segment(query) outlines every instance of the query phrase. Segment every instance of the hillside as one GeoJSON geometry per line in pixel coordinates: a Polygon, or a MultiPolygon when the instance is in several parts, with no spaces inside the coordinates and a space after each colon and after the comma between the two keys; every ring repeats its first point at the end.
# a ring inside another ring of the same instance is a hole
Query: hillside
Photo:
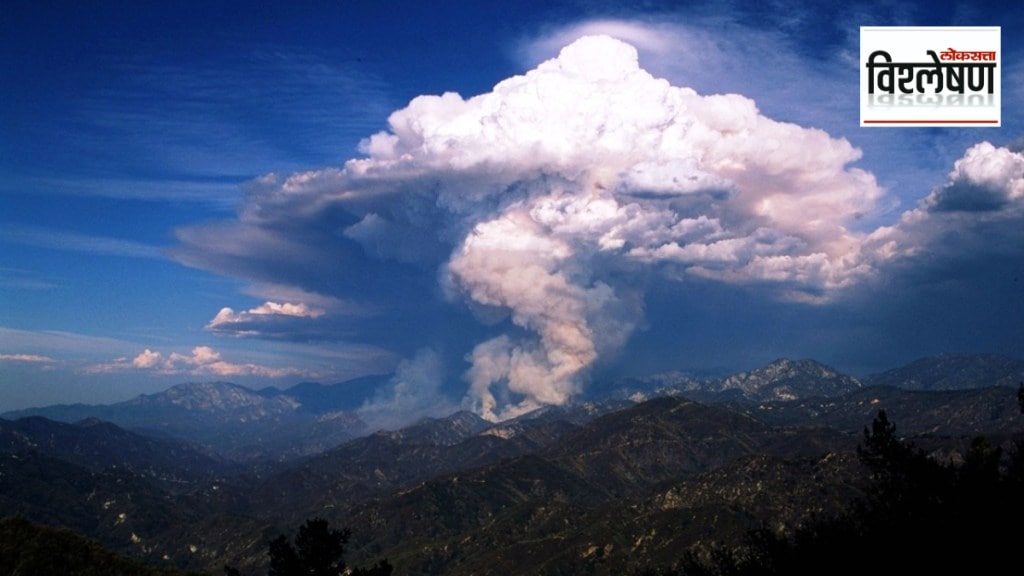
{"type": "Polygon", "coordinates": [[[12,421],[0,419],[0,452],[15,453],[40,453],[69,462],[96,472],[119,467],[147,478],[170,490],[180,489],[187,490],[199,481],[238,473],[240,468],[207,450],[188,442],[171,438],[145,436],[125,430],[111,423],[91,418],[72,424],[54,421],[37,416],[12,421]]]}
{"type": "Polygon", "coordinates": [[[97,543],[66,529],[60,529],[34,524],[22,518],[0,518],[0,564],[4,575],[54,575],[58,574],[82,576],[171,576],[184,575],[180,571],[168,568],[153,568],[138,561],[114,554],[97,543]]]}
{"type": "MultiPolygon", "coordinates": [[[[71,424],[34,417],[0,422],[0,516],[20,515],[34,522],[71,529],[120,554],[156,565],[219,573],[226,562],[249,574],[265,574],[268,541],[316,516],[352,530],[348,559],[364,566],[386,557],[400,574],[619,574],[673,563],[687,550],[705,550],[713,542],[736,546],[749,530],[768,523],[785,535],[814,519],[834,515],[865,494],[867,475],[856,454],[864,428],[884,408],[901,434],[943,462],[964,462],[975,436],[985,435],[1010,455],[1024,427],[1015,387],[931,391],[864,385],[817,363],[778,361],[764,368],[701,384],[700,402],[678,392],[667,379],[656,379],[662,393],[640,403],[615,398],[547,408],[496,425],[467,412],[425,419],[407,427],[352,438],[301,459],[244,472],[192,444],[145,434],[93,419],[71,424]]],[[[204,432],[242,430],[226,414],[246,414],[247,421],[282,422],[297,414],[283,394],[218,385],[185,387],[134,402],[149,421],[178,409],[207,424],[204,432]]]]}
{"type": "Polygon", "coordinates": [[[336,394],[324,401],[324,387],[301,386],[299,391],[306,404],[280,391],[255,391],[227,382],[182,383],[158,394],[144,395],[127,401],[109,405],[62,405],[11,412],[2,415],[11,420],[29,416],[39,416],[66,422],[75,422],[92,418],[107,421],[127,429],[153,435],[178,437],[200,444],[230,459],[241,462],[281,461],[313,454],[366,433],[365,424],[352,412],[335,409],[339,402],[336,394]]]}
{"type": "Polygon", "coordinates": [[[994,386],[1017,387],[1024,379],[1024,360],[995,354],[944,354],[936,356],[921,358],[906,365],[867,377],[865,383],[872,386],[889,386],[911,390],[959,390],[990,387],[994,386]]]}

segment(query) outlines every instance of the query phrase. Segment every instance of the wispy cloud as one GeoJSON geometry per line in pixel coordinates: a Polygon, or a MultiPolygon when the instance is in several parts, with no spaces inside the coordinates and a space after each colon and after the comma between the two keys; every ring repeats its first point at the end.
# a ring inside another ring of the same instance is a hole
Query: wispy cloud
{"type": "Polygon", "coordinates": [[[140,393],[155,392],[184,380],[228,379],[239,384],[260,387],[271,384],[286,385],[305,380],[335,383],[366,375],[386,373],[393,370],[398,360],[393,353],[385,349],[365,344],[335,343],[328,347],[279,342],[270,347],[248,344],[244,348],[141,344],[136,342],[69,332],[25,330],[0,327],[0,408],[9,409],[51,403],[80,402],[96,403],[128,399],[140,393]]]}
{"type": "Polygon", "coordinates": [[[33,354],[4,354],[0,353],[0,362],[19,362],[35,364],[51,364],[57,362],[52,358],[45,356],[33,354]]]}
{"type": "Polygon", "coordinates": [[[27,330],[4,327],[0,326],[0,344],[7,352],[28,354],[75,360],[109,357],[123,354],[135,347],[133,343],[121,339],[54,330],[27,330]]]}
{"type": "Polygon", "coordinates": [[[60,286],[59,282],[41,275],[37,272],[16,268],[0,268],[0,288],[6,288],[19,290],[46,291],[55,289],[60,286]]]}
{"type": "Polygon", "coordinates": [[[12,225],[0,229],[0,242],[64,251],[81,252],[100,255],[134,258],[165,259],[160,247],[145,244],[129,240],[69,232],[64,230],[12,225]]]}
{"type": "Polygon", "coordinates": [[[135,161],[144,161],[149,170],[170,174],[198,174],[218,177],[257,174],[274,165],[293,167],[312,158],[328,159],[353,146],[363,134],[379,128],[392,104],[385,83],[364,73],[307,53],[272,48],[261,51],[192,61],[185,65],[169,59],[149,58],[144,62],[128,54],[108,64],[120,72],[116,82],[86,92],[79,102],[76,125],[87,128],[78,132],[74,140],[85,145],[97,136],[123,147],[131,147],[135,161]],[[126,131],[127,127],[146,125],[146,131],[126,131]]]}
{"type": "Polygon", "coordinates": [[[205,205],[214,210],[225,211],[236,208],[242,199],[243,193],[240,184],[251,178],[251,173],[242,172],[214,175],[192,173],[185,179],[186,174],[154,176],[150,178],[115,178],[84,175],[77,177],[34,177],[3,185],[9,188],[30,189],[39,194],[95,197],[115,199],[124,199],[157,202],[192,203],[205,205]]]}

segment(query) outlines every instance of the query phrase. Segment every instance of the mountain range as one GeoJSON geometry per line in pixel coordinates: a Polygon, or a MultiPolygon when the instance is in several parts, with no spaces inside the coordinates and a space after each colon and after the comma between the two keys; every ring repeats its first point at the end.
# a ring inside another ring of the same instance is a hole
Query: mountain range
{"type": "MultiPolygon", "coordinates": [[[[227,382],[184,383],[161,392],[110,405],[59,405],[0,413],[0,418],[15,419],[36,415],[68,423],[94,418],[145,434],[187,439],[228,459],[241,462],[271,461],[280,462],[315,454],[373,431],[359,416],[359,409],[389,379],[387,375],[366,377],[332,385],[302,383],[283,391],[273,387],[253,390],[227,382]]],[[[907,365],[859,380],[815,361],[779,359],[763,367],[722,378],[697,378],[676,372],[597,383],[580,400],[593,404],[613,400],[634,401],[669,395],[680,395],[697,400],[715,403],[730,401],[742,403],[807,401],[817,397],[834,397],[877,386],[889,386],[909,390],[954,390],[1013,385],[1024,380],[1024,361],[1000,355],[946,355],[919,359],[907,365]]]]}
{"type": "Polygon", "coordinates": [[[618,574],[671,564],[685,552],[716,542],[739,542],[746,531],[769,522],[783,532],[838,511],[863,494],[867,476],[855,453],[865,429],[883,408],[902,435],[943,462],[962,461],[974,437],[983,435],[1009,451],[1024,428],[1016,387],[1024,378],[1024,363],[1004,356],[938,356],[858,381],[811,360],[778,360],[765,367],[719,379],[697,379],[676,373],[605,383],[598,393],[566,407],[548,407],[505,422],[492,423],[465,411],[371,434],[357,423],[328,428],[319,445],[311,440],[322,417],[353,418],[362,401],[336,387],[307,384],[292,390],[253,391],[227,383],[179,385],[165,392],[106,407],[60,406],[4,415],[0,422],[0,516],[19,516],[36,523],[73,530],[122,555],[156,566],[219,573],[226,562],[246,574],[266,573],[267,544],[276,534],[293,532],[306,518],[321,517],[352,531],[348,557],[357,565],[387,557],[399,574],[618,574]]]}
{"type": "Polygon", "coordinates": [[[8,412],[0,416],[9,419],[37,416],[70,423],[92,418],[106,421],[146,434],[187,439],[235,461],[278,461],[314,454],[345,441],[368,433],[367,426],[355,412],[387,377],[365,377],[334,385],[301,383],[285,391],[275,388],[253,390],[228,382],[183,383],[158,394],[142,395],[130,400],[110,405],[59,405],[8,412]]]}

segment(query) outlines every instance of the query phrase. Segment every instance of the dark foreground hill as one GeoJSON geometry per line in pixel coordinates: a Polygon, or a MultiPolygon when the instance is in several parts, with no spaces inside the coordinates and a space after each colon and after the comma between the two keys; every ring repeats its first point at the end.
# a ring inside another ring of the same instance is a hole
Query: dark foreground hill
{"type": "Polygon", "coordinates": [[[883,408],[890,414],[900,436],[926,449],[935,461],[958,466],[969,459],[976,435],[990,438],[993,454],[1009,457],[1024,426],[1015,387],[916,392],[883,386],[858,386],[813,364],[787,362],[738,380],[751,385],[749,393],[729,390],[694,401],[675,390],[640,404],[619,400],[549,408],[495,426],[467,412],[348,440],[268,475],[187,476],[151,447],[170,446],[95,420],[78,425],[31,420],[3,424],[10,431],[0,457],[0,516],[21,515],[35,522],[69,528],[119,553],[158,566],[222,573],[225,562],[248,574],[266,574],[268,544],[277,534],[290,534],[307,519],[319,516],[353,531],[346,557],[352,564],[369,566],[386,557],[399,574],[629,574],[674,564],[688,552],[738,546],[750,530],[770,525],[775,534],[793,534],[817,519],[837,515],[870,493],[870,474],[856,454],[865,429],[883,408]],[[147,471],[161,467],[190,480],[187,489],[173,489],[147,471]],[[138,441],[121,462],[100,448],[138,441]],[[801,398],[780,401],[778,391],[786,379],[801,398]],[[814,395],[806,379],[818,372],[827,394],[814,395]],[[83,442],[72,450],[60,448],[80,425],[83,442]]]}
{"type": "Polygon", "coordinates": [[[22,518],[0,518],[0,574],[14,576],[41,576],[64,575],[87,576],[186,576],[180,571],[169,568],[155,568],[138,561],[114,554],[97,543],[66,529],[50,527],[34,524],[22,518]]]}
{"type": "Polygon", "coordinates": [[[13,453],[41,453],[98,472],[110,468],[122,468],[147,478],[172,491],[177,489],[188,490],[198,481],[237,474],[240,468],[205,449],[185,441],[172,438],[156,438],[127,431],[111,423],[92,418],[71,424],[34,416],[12,421],[0,419],[0,452],[13,453]]]}
{"type": "MultiPolygon", "coordinates": [[[[482,433],[446,447],[405,434],[370,449],[369,441],[354,441],[320,458],[266,481],[260,501],[276,502],[273,517],[292,527],[309,515],[324,516],[336,525],[353,528],[352,560],[366,565],[386,556],[401,574],[623,574],[640,567],[666,565],[687,551],[715,541],[739,543],[747,531],[769,523],[783,531],[794,530],[812,519],[838,513],[864,493],[867,477],[855,451],[877,410],[852,431],[834,429],[822,424],[772,424],[743,411],[668,396],[604,415],[581,424],[564,423],[553,430],[551,420],[536,422],[545,432],[536,434],[523,422],[515,435],[482,433]],[[405,462],[403,475],[395,475],[392,462],[405,462]]],[[[979,414],[1007,414],[1018,427],[1021,423],[1014,389],[972,399],[970,410],[953,408],[970,394],[941,395],[926,412],[954,415],[942,421],[961,428],[974,426],[955,422],[957,415],[976,422],[979,414]]],[[[930,433],[920,437],[945,461],[962,461],[971,438],[930,433]]],[[[860,390],[832,402],[861,404],[860,390]]],[[[259,554],[248,556],[248,566],[259,572],[259,554]]],[[[909,437],[918,437],[910,430],[899,429],[909,437]]]]}

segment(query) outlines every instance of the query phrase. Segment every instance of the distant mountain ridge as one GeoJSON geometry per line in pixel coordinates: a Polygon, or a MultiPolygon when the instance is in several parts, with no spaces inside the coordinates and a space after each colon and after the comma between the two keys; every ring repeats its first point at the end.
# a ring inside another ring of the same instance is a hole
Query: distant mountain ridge
{"type": "Polygon", "coordinates": [[[75,422],[91,418],[112,422],[120,427],[153,435],[179,437],[201,444],[237,461],[276,460],[313,454],[367,432],[365,423],[353,412],[335,409],[339,402],[337,393],[328,401],[316,403],[316,389],[311,386],[300,387],[301,401],[282,391],[256,391],[228,382],[200,382],[179,384],[159,393],[142,395],[130,400],[108,405],[61,405],[10,412],[0,416],[13,420],[27,416],[40,416],[64,422],[75,422]]]}
{"type": "Polygon", "coordinates": [[[34,452],[58,458],[96,472],[113,467],[125,468],[168,488],[191,483],[201,479],[237,473],[238,468],[206,450],[182,440],[171,438],[154,438],[127,431],[111,423],[91,418],[72,424],[50,420],[39,416],[34,416],[11,421],[0,419],[0,452],[16,454],[34,452]]]}
{"type": "Polygon", "coordinates": [[[258,390],[257,394],[268,398],[285,397],[299,403],[299,411],[320,414],[342,411],[354,411],[373,398],[376,390],[390,379],[390,375],[370,375],[331,385],[312,382],[302,382],[286,389],[268,387],[258,390]]]}
{"type": "Polygon", "coordinates": [[[758,401],[777,400],[789,401],[817,396],[831,397],[846,394],[862,387],[862,383],[854,378],[840,373],[828,366],[812,360],[797,360],[779,359],[762,368],[730,376],[721,383],[720,391],[738,390],[742,392],[745,398],[758,401]]]}
{"type": "Polygon", "coordinates": [[[229,413],[233,417],[258,419],[272,415],[294,411],[299,406],[298,402],[287,396],[265,397],[247,388],[228,382],[196,382],[174,386],[161,393],[141,396],[127,402],[127,405],[145,409],[151,407],[159,408],[169,405],[178,406],[190,411],[217,413],[229,413]]]}
{"type": "MultiPolygon", "coordinates": [[[[183,438],[198,443],[236,461],[277,461],[311,455],[373,432],[358,416],[358,410],[390,377],[386,375],[370,376],[332,385],[305,382],[288,389],[266,388],[256,391],[228,382],[184,383],[161,392],[110,405],[59,405],[0,414],[9,419],[37,415],[69,423],[95,417],[143,433],[183,438]]],[[[1024,361],[994,354],[964,355],[947,354],[927,358],[860,380],[814,360],[778,359],[763,367],[720,378],[696,378],[680,372],[594,383],[576,403],[556,410],[558,420],[568,417],[562,410],[577,410],[576,424],[589,420],[588,410],[608,411],[609,401],[634,402],[662,396],[681,396],[704,402],[740,402],[751,404],[770,402],[806,402],[814,398],[834,398],[875,386],[890,386],[900,389],[923,390],[977,388],[987,386],[1014,386],[1024,379],[1024,361]]],[[[487,429],[491,435],[513,437],[523,425],[518,419],[487,429]]],[[[463,414],[462,423],[466,430],[476,430],[483,425],[463,414]]],[[[524,418],[543,418],[548,406],[524,418]]],[[[446,432],[454,442],[460,433],[454,428],[446,432]]]]}
{"type": "Polygon", "coordinates": [[[942,354],[916,360],[904,366],[867,377],[865,383],[872,386],[889,386],[911,390],[958,390],[999,386],[1017,387],[1024,379],[1024,360],[996,354],[942,354]]]}
{"type": "Polygon", "coordinates": [[[849,393],[864,386],[858,379],[841,373],[829,366],[810,359],[796,360],[780,358],[763,367],[746,372],[739,372],[723,378],[696,378],[681,372],[672,372],[641,378],[624,379],[616,385],[608,387],[617,397],[637,400],[666,395],[679,395],[705,401],[739,400],[752,402],[789,401],[814,397],[830,397],[849,393]]]}

